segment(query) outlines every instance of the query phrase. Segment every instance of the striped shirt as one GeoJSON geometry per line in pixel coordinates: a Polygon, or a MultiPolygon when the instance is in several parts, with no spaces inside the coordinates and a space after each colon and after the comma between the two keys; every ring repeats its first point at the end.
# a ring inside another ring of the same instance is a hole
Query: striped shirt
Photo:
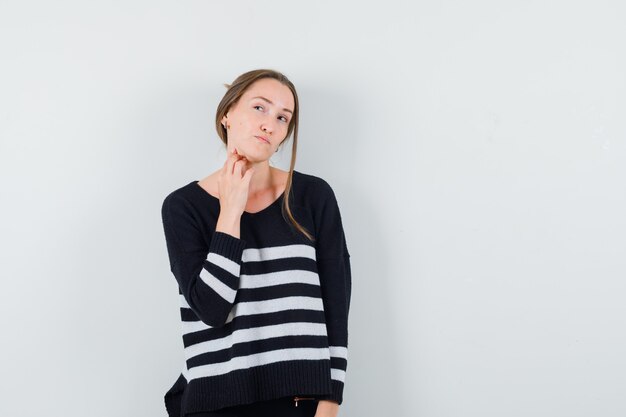
{"type": "Polygon", "coordinates": [[[321,178],[294,170],[289,198],[292,216],[316,238],[312,242],[288,222],[282,212],[284,193],[268,207],[256,213],[243,212],[240,222],[240,238],[215,230],[220,209],[219,199],[208,193],[195,180],[171,193],[163,200],[162,216],[166,245],[172,272],[178,284],[184,353],[184,361],[180,375],[165,395],[165,405],[170,417],[294,395],[342,402],[347,363],[348,322],[351,288],[350,259],[338,204],[331,186],[321,178]]]}

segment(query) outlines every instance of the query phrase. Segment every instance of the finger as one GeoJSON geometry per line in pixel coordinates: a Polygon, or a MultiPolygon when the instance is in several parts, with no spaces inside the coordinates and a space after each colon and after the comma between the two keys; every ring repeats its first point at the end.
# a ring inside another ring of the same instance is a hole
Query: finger
{"type": "Polygon", "coordinates": [[[240,155],[237,152],[236,148],[234,148],[232,153],[230,153],[228,158],[226,162],[226,172],[230,174],[233,174],[234,168],[234,163],[238,160],[240,159],[240,155]]]}
{"type": "Polygon", "coordinates": [[[246,163],[246,161],[242,159],[239,160],[234,162],[234,173],[238,179],[242,177],[242,170],[246,163]]]}
{"type": "Polygon", "coordinates": [[[231,162],[233,155],[234,151],[232,152],[227,153],[227,157],[223,164],[222,171],[226,174],[229,162],[230,160],[231,162]]]}

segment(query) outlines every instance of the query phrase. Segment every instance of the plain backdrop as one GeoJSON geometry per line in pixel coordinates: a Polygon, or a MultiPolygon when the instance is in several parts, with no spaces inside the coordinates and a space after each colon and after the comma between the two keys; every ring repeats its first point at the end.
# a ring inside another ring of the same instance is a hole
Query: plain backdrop
{"type": "MultiPolygon", "coordinates": [[[[0,371],[0,416],[166,416],[162,397],[180,373],[183,357],[177,286],[169,268],[160,215],[162,201],[170,191],[221,168],[226,155],[214,127],[215,111],[228,83],[247,70],[269,67],[283,72],[297,85],[301,107],[297,170],[324,178],[333,187],[340,205],[351,258],[353,285],[345,393],[339,416],[446,417],[626,416],[626,255],[626,7],[623,1],[263,1],[1,1],[0,6],[0,259],[2,273],[0,371]]],[[[285,149],[272,157],[272,164],[286,170],[291,150],[285,149]]]]}

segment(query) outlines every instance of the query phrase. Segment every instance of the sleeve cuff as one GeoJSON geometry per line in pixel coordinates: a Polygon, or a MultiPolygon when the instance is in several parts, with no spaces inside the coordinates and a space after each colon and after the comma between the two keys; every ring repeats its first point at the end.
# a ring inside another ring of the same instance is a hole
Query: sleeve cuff
{"type": "Polygon", "coordinates": [[[220,231],[214,231],[209,248],[209,252],[216,253],[236,262],[240,262],[243,251],[247,244],[247,242],[241,239],[220,231]]]}
{"type": "Polygon", "coordinates": [[[343,401],[343,393],[344,383],[336,380],[331,380],[331,384],[332,390],[331,394],[323,395],[318,396],[318,400],[329,400],[334,401],[341,405],[343,401]]]}

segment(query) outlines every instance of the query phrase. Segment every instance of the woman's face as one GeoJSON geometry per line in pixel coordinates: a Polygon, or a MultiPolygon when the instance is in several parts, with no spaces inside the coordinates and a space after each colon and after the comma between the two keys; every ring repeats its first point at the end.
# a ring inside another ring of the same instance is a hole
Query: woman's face
{"type": "Polygon", "coordinates": [[[286,86],[274,79],[268,78],[263,78],[250,85],[247,90],[240,98],[238,102],[232,106],[223,118],[221,122],[230,126],[227,132],[228,141],[227,150],[229,155],[235,147],[239,154],[246,157],[252,163],[268,160],[276,151],[278,147],[286,137],[288,129],[294,110],[294,99],[290,89],[286,86]],[[267,138],[266,141],[259,137],[267,138]]]}

